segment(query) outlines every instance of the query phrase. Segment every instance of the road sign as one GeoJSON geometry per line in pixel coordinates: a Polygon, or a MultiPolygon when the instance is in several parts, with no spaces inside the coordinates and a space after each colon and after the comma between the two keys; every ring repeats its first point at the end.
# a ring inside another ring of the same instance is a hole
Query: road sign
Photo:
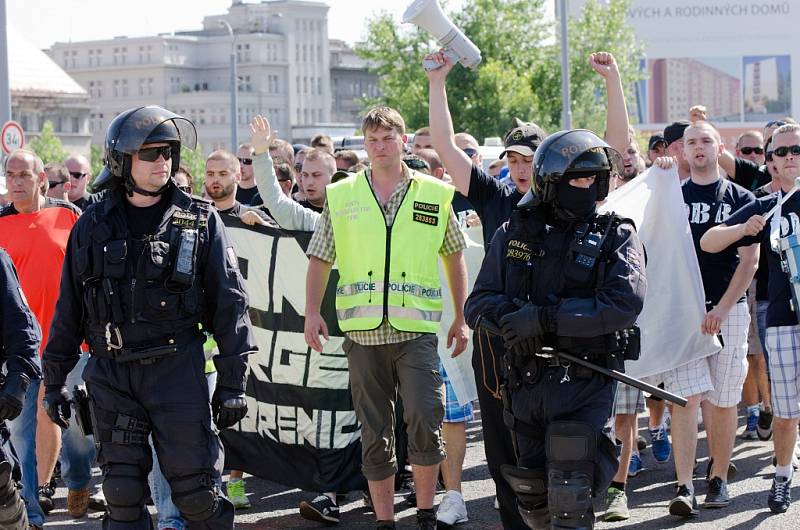
{"type": "Polygon", "coordinates": [[[25,142],[24,133],[21,125],[14,121],[7,121],[3,126],[0,132],[0,145],[5,154],[9,154],[14,150],[23,147],[25,142]]]}

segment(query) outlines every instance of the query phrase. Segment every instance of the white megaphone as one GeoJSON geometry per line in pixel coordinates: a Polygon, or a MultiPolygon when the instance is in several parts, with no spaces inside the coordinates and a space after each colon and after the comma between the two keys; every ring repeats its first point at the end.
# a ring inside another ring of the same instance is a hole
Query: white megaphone
{"type": "MultiPolygon", "coordinates": [[[[464,67],[473,69],[481,63],[481,52],[473,42],[458,28],[454,25],[444,13],[436,0],[415,0],[406,10],[403,16],[403,23],[412,23],[426,31],[433,36],[444,49],[446,54],[451,61],[461,63],[464,67]]],[[[423,67],[429,71],[442,66],[434,61],[424,60],[423,67]]]]}

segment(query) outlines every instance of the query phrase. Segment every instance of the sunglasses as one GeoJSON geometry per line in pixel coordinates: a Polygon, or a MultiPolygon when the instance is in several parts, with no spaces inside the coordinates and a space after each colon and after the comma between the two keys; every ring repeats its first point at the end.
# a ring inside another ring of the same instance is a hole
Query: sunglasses
{"type": "Polygon", "coordinates": [[[785,125],[786,123],[785,121],[781,120],[772,120],[774,121],[770,121],[765,125],[765,129],[768,128],[775,126],[779,127],[785,125]]]}
{"type": "Polygon", "coordinates": [[[241,164],[246,165],[252,165],[253,161],[253,159],[251,158],[238,158],[241,164]]]}
{"type": "Polygon", "coordinates": [[[280,179],[279,177],[278,182],[293,182],[293,179],[291,178],[286,178],[280,179]]]}
{"type": "Polygon", "coordinates": [[[478,151],[474,149],[470,148],[463,148],[462,150],[467,156],[471,158],[478,154],[478,151]]]}
{"type": "Polygon", "coordinates": [[[765,155],[765,161],[768,162],[772,162],[773,160],[773,151],[767,151],[765,155]]]}
{"type": "Polygon", "coordinates": [[[790,146],[783,146],[775,148],[773,151],[774,156],[777,156],[782,158],[786,156],[790,153],[795,156],[800,156],[800,145],[794,145],[790,146]]]}
{"type": "Polygon", "coordinates": [[[84,172],[69,172],[71,177],[74,179],[80,179],[84,177],[84,176],[88,174],[84,172]]]}
{"type": "Polygon", "coordinates": [[[165,160],[169,160],[172,155],[172,147],[168,145],[163,146],[152,147],[141,149],[137,152],[138,159],[145,162],[154,162],[161,156],[165,160]]]}
{"type": "Polygon", "coordinates": [[[188,194],[191,194],[192,192],[192,187],[187,185],[185,186],[177,186],[178,189],[188,194]]]}
{"type": "Polygon", "coordinates": [[[764,153],[764,149],[760,147],[743,147],[739,149],[742,154],[749,155],[753,153],[760,155],[764,153]]]}
{"type": "Polygon", "coordinates": [[[54,188],[62,185],[67,183],[69,181],[48,181],[49,185],[50,188],[54,188]]]}
{"type": "Polygon", "coordinates": [[[296,164],[295,163],[294,168],[296,172],[301,172],[302,170],[302,164],[296,164]]]}

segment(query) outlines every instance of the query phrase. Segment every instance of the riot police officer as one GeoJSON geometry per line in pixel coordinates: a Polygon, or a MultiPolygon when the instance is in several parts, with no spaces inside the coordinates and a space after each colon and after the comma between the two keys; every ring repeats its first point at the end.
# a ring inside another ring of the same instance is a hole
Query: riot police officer
{"type": "Polygon", "coordinates": [[[534,162],[534,184],[507,222],[495,234],[465,309],[469,325],[480,328],[482,318],[500,327],[506,348],[506,371],[504,417],[513,434],[518,458],[517,466],[504,466],[503,473],[516,493],[522,518],[532,528],[593,528],[592,495],[605,490],[617,468],[616,448],[604,429],[612,413],[615,384],[611,379],[581,366],[571,365],[553,354],[561,350],[605,367],[620,369],[628,341],[624,340],[642,308],[645,289],[642,248],[632,222],[614,215],[596,215],[595,204],[607,196],[610,177],[622,168],[619,154],[588,130],[559,131],[545,139],[536,151],[534,162]]]}
{"type": "Polygon", "coordinates": [[[30,382],[41,378],[38,355],[41,338],[40,328],[26,301],[10,256],[0,248],[0,361],[5,364],[5,374],[0,391],[0,528],[11,530],[28,530],[28,520],[25,504],[20,494],[21,482],[21,469],[11,442],[6,420],[13,420],[21,414],[30,382]]]}
{"type": "Polygon", "coordinates": [[[247,309],[248,303],[236,256],[217,213],[206,202],[178,190],[170,177],[179,169],[181,146],[195,148],[196,130],[189,120],[157,106],[129,109],[113,119],[106,134],[105,167],[95,182],[95,188],[108,189],[102,201],[90,206],[72,230],[66,253],[59,296],[49,340],[44,353],[45,406],[52,421],[65,427],[69,411],[65,378],[78,360],[78,347],[85,339],[91,355],[83,375],[90,398],[94,437],[99,446],[98,461],[104,472],[103,488],[108,506],[102,527],[131,530],[153,528],[145,506],[148,473],[152,464],[147,438],[151,434],[162,470],[171,487],[173,501],[191,528],[233,528],[234,507],[219,490],[224,453],[212,423],[212,410],[217,428],[224,429],[239,421],[247,412],[244,396],[248,354],[256,350],[247,309]],[[214,336],[221,352],[214,360],[218,373],[217,387],[210,402],[204,372],[203,327],[214,336]]]}

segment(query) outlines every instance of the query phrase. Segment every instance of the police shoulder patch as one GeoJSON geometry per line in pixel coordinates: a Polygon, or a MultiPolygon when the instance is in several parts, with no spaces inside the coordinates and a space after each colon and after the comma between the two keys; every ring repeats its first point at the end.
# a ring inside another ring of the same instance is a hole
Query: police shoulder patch
{"type": "Polygon", "coordinates": [[[422,202],[420,201],[414,201],[413,205],[413,209],[419,211],[431,213],[439,213],[440,208],[439,204],[422,202]]]}

